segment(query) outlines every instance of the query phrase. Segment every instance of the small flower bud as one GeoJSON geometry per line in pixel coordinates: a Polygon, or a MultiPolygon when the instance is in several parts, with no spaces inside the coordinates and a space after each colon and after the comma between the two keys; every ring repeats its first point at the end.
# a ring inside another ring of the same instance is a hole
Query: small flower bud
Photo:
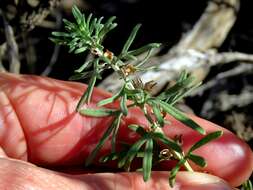
{"type": "Polygon", "coordinates": [[[153,87],[157,84],[155,81],[152,80],[150,81],[146,83],[145,82],[144,89],[145,90],[149,92],[151,91],[153,87]]]}
{"type": "Polygon", "coordinates": [[[173,153],[172,155],[171,150],[167,149],[163,149],[160,153],[160,154],[159,158],[160,157],[163,159],[168,160],[173,157],[173,153]]]}
{"type": "Polygon", "coordinates": [[[131,74],[135,73],[136,69],[132,64],[128,64],[123,66],[122,67],[121,69],[125,76],[129,76],[131,74]]]}
{"type": "Polygon", "coordinates": [[[133,86],[137,89],[143,89],[143,85],[144,86],[142,81],[139,77],[135,77],[133,80],[133,86]]]}
{"type": "Polygon", "coordinates": [[[111,62],[112,61],[114,56],[114,54],[110,51],[106,49],[106,51],[104,53],[104,57],[108,58],[111,62]]]}

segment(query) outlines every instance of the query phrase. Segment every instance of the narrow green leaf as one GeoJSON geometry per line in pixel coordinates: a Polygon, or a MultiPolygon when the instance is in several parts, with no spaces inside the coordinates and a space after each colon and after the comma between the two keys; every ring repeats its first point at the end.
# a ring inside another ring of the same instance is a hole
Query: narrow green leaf
{"type": "Polygon", "coordinates": [[[93,73],[92,78],[91,78],[87,88],[86,90],[80,99],[77,106],[76,110],[79,111],[79,110],[84,103],[90,103],[91,96],[96,82],[97,77],[96,73],[93,73]]]}
{"type": "Polygon", "coordinates": [[[188,158],[194,162],[196,164],[202,167],[206,167],[207,165],[207,164],[204,158],[203,157],[190,153],[192,154],[187,155],[187,159],[188,158]]]}
{"type": "Polygon", "coordinates": [[[61,32],[52,32],[52,35],[58,37],[70,37],[70,34],[69,33],[61,32]]]}
{"type": "Polygon", "coordinates": [[[196,84],[193,85],[193,86],[186,88],[188,89],[183,89],[182,92],[174,96],[170,102],[169,103],[166,99],[167,103],[168,103],[172,105],[173,105],[180,100],[188,95],[196,88],[201,85],[201,82],[200,82],[196,84]]]}
{"type": "Polygon", "coordinates": [[[111,25],[116,18],[116,16],[113,16],[109,18],[105,24],[106,27],[110,27],[108,26],[111,25]]]}
{"type": "Polygon", "coordinates": [[[242,190],[253,190],[253,186],[251,181],[249,180],[245,181],[242,185],[242,190]]]}
{"type": "Polygon", "coordinates": [[[108,155],[102,156],[99,160],[99,162],[104,163],[105,163],[109,161],[118,159],[118,153],[114,153],[116,152],[112,153],[108,155]]]}
{"type": "Polygon", "coordinates": [[[109,104],[115,101],[120,97],[121,93],[120,90],[118,93],[111,97],[100,101],[100,102],[97,103],[97,106],[103,106],[107,104],[109,104]]]}
{"type": "Polygon", "coordinates": [[[181,90],[185,88],[194,81],[194,78],[192,77],[189,78],[184,80],[176,83],[176,84],[163,92],[158,96],[157,97],[162,100],[164,100],[171,96],[171,95],[175,95],[174,94],[179,92],[181,90]]]}
{"type": "Polygon", "coordinates": [[[110,58],[109,60],[107,57],[102,56],[99,58],[102,62],[103,61],[106,63],[111,64],[110,58]]]}
{"type": "Polygon", "coordinates": [[[97,35],[99,35],[99,39],[101,40],[97,41],[101,43],[104,39],[107,33],[111,31],[112,30],[117,27],[117,23],[111,23],[109,26],[103,27],[99,34],[97,35]]]}
{"type": "Polygon", "coordinates": [[[79,48],[74,51],[75,55],[76,54],[82,53],[86,51],[88,47],[86,46],[79,48]]]}
{"type": "Polygon", "coordinates": [[[69,78],[69,80],[78,80],[88,78],[92,76],[92,72],[84,72],[80,73],[76,73],[69,78]]]}
{"type": "Polygon", "coordinates": [[[160,127],[163,127],[164,125],[164,119],[161,113],[161,111],[159,107],[158,108],[157,104],[152,103],[151,106],[153,110],[153,111],[158,123],[159,123],[160,127]]]}
{"type": "Polygon", "coordinates": [[[127,155],[118,162],[118,167],[121,168],[124,166],[129,168],[132,161],[142,146],[146,141],[146,136],[143,136],[142,138],[137,141],[137,142],[132,145],[127,154],[127,155]]]}
{"type": "Polygon", "coordinates": [[[187,71],[185,70],[184,70],[180,73],[179,77],[178,82],[182,82],[188,78],[189,76],[187,71]]]}
{"type": "Polygon", "coordinates": [[[94,32],[96,28],[97,18],[93,18],[95,19],[91,20],[90,28],[89,29],[90,34],[94,34],[92,33],[94,32]]]}
{"type": "Polygon", "coordinates": [[[171,170],[169,178],[169,183],[171,187],[173,187],[175,183],[176,176],[182,166],[186,161],[187,160],[183,159],[181,160],[180,160],[172,170],[171,170]]]}
{"type": "Polygon", "coordinates": [[[85,164],[86,166],[90,165],[95,158],[97,154],[101,148],[104,144],[107,138],[109,137],[115,126],[111,125],[105,132],[100,140],[93,151],[91,153],[86,160],[85,164]]]}
{"type": "Polygon", "coordinates": [[[106,108],[100,109],[102,108],[98,109],[96,109],[86,108],[81,110],[78,112],[82,115],[96,117],[103,117],[115,115],[117,112],[117,110],[111,109],[104,109],[106,108]]]}
{"type": "Polygon", "coordinates": [[[103,106],[107,104],[111,103],[117,100],[121,95],[125,87],[123,86],[115,95],[109,98],[102,100],[97,103],[97,106],[103,106]]]}
{"type": "Polygon", "coordinates": [[[106,29],[107,27],[109,30],[109,27],[111,31],[111,27],[114,26],[115,23],[113,23],[116,18],[117,17],[113,16],[111,17],[106,21],[104,25],[106,29]]]}
{"type": "Polygon", "coordinates": [[[116,140],[118,132],[118,131],[120,124],[122,116],[122,114],[119,114],[118,117],[116,117],[112,125],[114,125],[114,129],[113,131],[111,143],[112,147],[112,152],[115,152],[116,150],[116,140]]]}
{"type": "Polygon", "coordinates": [[[181,147],[175,142],[169,139],[163,134],[159,132],[156,132],[152,133],[152,135],[155,139],[160,141],[169,147],[177,152],[181,153],[182,151],[181,147]]]}
{"type": "Polygon", "coordinates": [[[152,54],[152,50],[154,49],[149,49],[151,50],[148,50],[147,54],[144,59],[135,65],[136,67],[137,68],[138,68],[144,65],[149,58],[150,58],[152,54]]]}
{"type": "Polygon", "coordinates": [[[143,168],[139,168],[134,171],[138,172],[143,172],[143,168]]]}
{"type": "Polygon", "coordinates": [[[144,181],[146,181],[150,179],[152,166],[153,149],[153,139],[151,138],[149,138],[146,143],[145,148],[144,156],[143,161],[143,177],[144,181]]]}
{"type": "Polygon", "coordinates": [[[97,22],[96,24],[95,35],[96,36],[98,37],[99,34],[102,29],[103,29],[104,25],[102,24],[101,23],[104,17],[100,17],[97,22]]]}
{"type": "Polygon", "coordinates": [[[136,158],[144,158],[144,152],[143,151],[139,151],[136,156],[136,158]]]}
{"type": "Polygon", "coordinates": [[[172,106],[162,101],[158,101],[158,102],[161,106],[164,111],[168,113],[176,119],[183,123],[187,126],[195,130],[196,132],[197,130],[200,134],[204,134],[206,133],[205,130],[194,121],[186,116],[184,113],[178,110],[172,106]]]}
{"type": "Polygon", "coordinates": [[[94,65],[94,70],[91,78],[89,82],[88,86],[86,90],[80,99],[77,106],[76,110],[79,111],[82,105],[85,103],[89,104],[90,102],[91,96],[97,79],[98,75],[98,68],[99,60],[98,58],[93,61],[94,65]]]}
{"type": "Polygon", "coordinates": [[[82,14],[78,8],[78,7],[74,5],[72,9],[72,13],[75,18],[78,25],[80,25],[82,22],[84,18],[82,14]]]}
{"type": "Polygon", "coordinates": [[[128,51],[128,55],[129,54],[133,56],[136,56],[141,54],[149,50],[149,49],[158,48],[159,48],[161,44],[157,43],[152,43],[148,44],[140,48],[134,50],[128,51]]]}
{"type": "Polygon", "coordinates": [[[76,48],[77,47],[79,42],[78,43],[79,38],[75,38],[73,39],[66,44],[70,47],[69,48],[75,47],[73,48],[76,48]]]}
{"type": "Polygon", "coordinates": [[[130,60],[136,61],[137,60],[136,56],[134,56],[130,54],[127,53],[127,54],[122,55],[121,59],[123,59],[127,61],[130,60]]]}
{"type": "Polygon", "coordinates": [[[120,106],[122,113],[126,116],[128,113],[128,109],[126,104],[127,98],[127,94],[124,94],[122,97],[121,95],[120,106]]]}
{"type": "Polygon", "coordinates": [[[69,51],[67,52],[71,53],[75,50],[76,46],[73,44],[74,45],[69,45],[69,51]]]}
{"type": "Polygon", "coordinates": [[[91,61],[86,61],[81,67],[74,71],[78,73],[79,73],[86,69],[90,68],[92,66],[93,62],[91,61]]]}
{"type": "Polygon", "coordinates": [[[101,24],[103,19],[105,18],[103,16],[99,18],[97,22],[97,25],[104,25],[102,24],[101,24]]]}
{"type": "Polygon", "coordinates": [[[139,89],[132,89],[134,90],[126,88],[125,87],[125,92],[129,95],[134,95],[143,93],[143,90],[139,89]]]}
{"type": "Polygon", "coordinates": [[[204,137],[196,143],[190,148],[189,153],[190,153],[197,149],[213,140],[214,140],[220,137],[221,135],[222,137],[223,131],[216,131],[211,133],[210,133],[204,137]]]}
{"type": "Polygon", "coordinates": [[[56,44],[61,45],[65,45],[66,43],[66,41],[61,39],[55,38],[51,38],[50,36],[49,40],[56,44]]]}
{"type": "Polygon", "coordinates": [[[122,54],[125,54],[128,50],[133,42],[133,41],[135,38],[138,31],[141,26],[140,24],[137,24],[133,29],[123,48],[122,50],[122,54]]]}
{"type": "Polygon", "coordinates": [[[89,29],[90,27],[91,20],[93,15],[94,14],[90,13],[87,19],[86,24],[86,29],[89,29]]]}
{"type": "Polygon", "coordinates": [[[142,136],[147,133],[144,128],[138,125],[134,124],[130,124],[129,126],[128,124],[128,128],[142,136]]]}
{"type": "Polygon", "coordinates": [[[77,28],[76,24],[75,24],[71,22],[66,19],[63,19],[63,23],[65,24],[65,28],[69,31],[76,29],[77,29],[77,28]]]}
{"type": "Polygon", "coordinates": [[[123,158],[127,153],[126,151],[122,151],[120,152],[115,152],[111,153],[108,155],[102,156],[99,160],[99,162],[105,163],[106,162],[119,159],[123,158]]]}
{"type": "Polygon", "coordinates": [[[80,39],[79,37],[74,37],[76,36],[71,35],[72,39],[69,43],[70,44],[68,45],[73,44],[77,45],[79,43],[80,39]]]}

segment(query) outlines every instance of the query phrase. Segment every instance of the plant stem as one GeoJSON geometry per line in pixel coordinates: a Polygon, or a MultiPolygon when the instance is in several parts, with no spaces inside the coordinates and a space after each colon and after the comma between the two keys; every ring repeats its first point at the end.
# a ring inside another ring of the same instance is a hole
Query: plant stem
{"type": "MultiPolygon", "coordinates": [[[[122,77],[125,82],[127,87],[132,90],[135,90],[134,84],[132,82],[129,78],[129,77],[124,75],[123,71],[115,64],[116,63],[117,63],[117,57],[115,62],[115,63],[113,61],[110,62],[110,65],[113,70],[120,76],[118,77],[122,77]]],[[[142,109],[148,122],[152,125],[155,122],[151,119],[153,118],[148,114],[147,109],[144,105],[143,109],[142,109]]],[[[174,151],[176,150],[171,150],[171,152],[173,155],[175,159],[180,160],[184,157],[183,156],[181,153],[174,151]]],[[[187,160],[186,160],[183,165],[187,171],[191,171],[192,172],[194,171],[187,160]]],[[[155,127],[154,130],[155,132],[159,132],[163,134],[164,134],[163,129],[162,131],[161,127],[155,127]]],[[[100,55],[103,56],[103,53],[100,55]]]]}
{"type": "MultiPolygon", "coordinates": [[[[193,172],[194,171],[187,160],[186,160],[183,165],[187,171],[193,172]]],[[[179,153],[173,150],[171,151],[173,155],[176,159],[181,160],[182,159],[182,155],[179,153]]]]}

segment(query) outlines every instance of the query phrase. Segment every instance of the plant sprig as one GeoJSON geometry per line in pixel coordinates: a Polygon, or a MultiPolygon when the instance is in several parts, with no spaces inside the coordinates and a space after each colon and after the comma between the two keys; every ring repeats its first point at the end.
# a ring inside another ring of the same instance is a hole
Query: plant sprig
{"type": "Polygon", "coordinates": [[[206,133],[204,129],[191,119],[173,106],[178,101],[199,85],[194,83],[194,78],[184,71],[182,73],[174,86],[166,90],[156,97],[153,97],[150,92],[156,83],[152,80],[144,84],[140,78],[133,76],[136,72],[145,70],[143,66],[151,55],[152,50],[161,46],[157,43],[151,43],[136,49],[130,49],[136,37],[141,25],[139,24],[135,26],[118,56],[114,55],[111,51],[105,49],[102,43],[108,33],[118,25],[114,23],[115,17],[111,17],[103,24],[103,18],[94,18],[91,13],[87,18],[75,5],[72,10],[75,22],[63,20],[66,32],[52,32],[53,37],[52,41],[69,47],[69,51],[76,54],[83,53],[87,51],[94,55],[94,59],[86,61],[79,69],[75,70],[75,74],[70,79],[77,79],[90,78],[87,90],[82,95],[76,109],[82,115],[96,117],[112,117],[113,119],[111,124],[107,129],[94,149],[86,160],[86,165],[91,164],[106,141],[111,137],[111,153],[99,159],[102,162],[107,162],[111,160],[118,160],[118,167],[130,171],[132,162],[137,158],[142,160],[142,168],[138,170],[143,172],[143,178],[145,182],[150,178],[153,165],[165,160],[178,160],[177,165],[171,170],[169,180],[170,186],[174,185],[177,172],[183,167],[190,171],[193,171],[187,160],[190,160],[201,167],[205,167],[207,163],[202,157],[193,153],[197,149],[209,142],[218,138],[222,135],[221,131],[210,133],[205,136],[191,147],[187,153],[184,152],[178,139],[169,138],[164,134],[162,129],[166,123],[168,123],[166,116],[168,114],[202,135],[206,133]],[[108,69],[114,70],[124,82],[122,88],[111,97],[97,102],[97,108],[82,108],[84,104],[89,104],[91,100],[94,87],[97,80],[102,78],[101,74],[108,69]],[[128,128],[140,135],[140,138],[126,149],[116,150],[117,138],[117,134],[119,130],[122,119],[127,116],[130,108],[135,107],[141,109],[147,121],[147,125],[143,126],[134,123],[129,125],[128,128]],[[119,108],[111,109],[106,108],[108,104],[114,103],[119,101],[119,108]],[[139,54],[146,53],[146,56],[141,60],[137,59],[139,54]],[[133,60],[134,64],[128,62],[133,60]]]}

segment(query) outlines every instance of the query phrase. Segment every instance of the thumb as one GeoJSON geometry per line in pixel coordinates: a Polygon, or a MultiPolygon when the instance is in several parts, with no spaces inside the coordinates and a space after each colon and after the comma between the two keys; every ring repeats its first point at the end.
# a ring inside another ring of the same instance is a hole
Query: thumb
{"type": "Polygon", "coordinates": [[[151,178],[148,182],[144,182],[141,174],[136,172],[130,173],[106,173],[92,174],[72,175],[56,172],[38,167],[30,163],[23,161],[8,158],[0,148],[0,189],[15,190],[27,189],[46,190],[44,189],[65,190],[116,190],[135,190],[133,189],[171,190],[232,190],[233,188],[229,186],[226,182],[217,177],[202,173],[192,172],[179,172],[176,179],[176,185],[172,188],[170,187],[168,181],[168,172],[153,172],[151,178]]]}

